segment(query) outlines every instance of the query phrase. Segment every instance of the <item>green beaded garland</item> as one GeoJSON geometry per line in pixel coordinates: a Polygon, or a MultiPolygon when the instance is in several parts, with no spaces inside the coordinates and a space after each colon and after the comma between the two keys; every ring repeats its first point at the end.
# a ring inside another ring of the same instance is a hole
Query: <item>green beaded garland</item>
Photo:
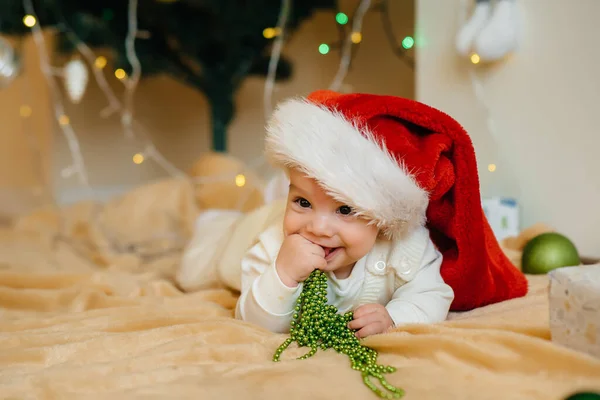
{"type": "Polygon", "coordinates": [[[362,345],[354,333],[347,325],[353,318],[353,312],[339,314],[335,306],[327,304],[327,275],[319,270],[314,270],[304,283],[304,286],[297,303],[291,324],[290,335],[279,347],[274,354],[273,361],[280,361],[281,354],[295,341],[300,347],[310,347],[310,351],[298,359],[306,359],[314,355],[320,347],[323,350],[332,348],[338,352],[347,355],[350,359],[352,369],[360,371],[365,385],[380,397],[388,399],[401,398],[404,394],[403,390],[395,387],[386,381],[382,375],[395,372],[396,368],[389,366],[377,365],[377,351],[362,345]],[[376,378],[387,392],[377,387],[370,378],[376,378]]]}

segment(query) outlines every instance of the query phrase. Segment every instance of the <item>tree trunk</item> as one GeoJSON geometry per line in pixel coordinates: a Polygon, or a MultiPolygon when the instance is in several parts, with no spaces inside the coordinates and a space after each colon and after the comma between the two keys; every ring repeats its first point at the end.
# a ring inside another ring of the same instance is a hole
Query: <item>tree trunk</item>
{"type": "Polygon", "coordinates": [[[227,138],[228,128],[233,118],[234,113],[233,92],[229,90],[221,90],[214,95],[209,97],[209,101],[211,109],[212,141],[212,150],[218,152],[227,152],[227,138]]]}

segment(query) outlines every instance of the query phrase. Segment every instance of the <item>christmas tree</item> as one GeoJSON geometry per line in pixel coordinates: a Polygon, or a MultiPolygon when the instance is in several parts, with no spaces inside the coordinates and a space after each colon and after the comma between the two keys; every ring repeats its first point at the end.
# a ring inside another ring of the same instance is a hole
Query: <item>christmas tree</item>
{"type": "MultiPolygon", "coordinates": [[[[211,108],[211,120],[213,136],[213,150],[226,151],[226,131],[235,114],[234,95],[246,77],[267,74],[273,40],[280,35],[290,36],[300,24],[319,9],[336,10],[336,0],[314,0],[290,1],[284,33],[276,29],[283,2],[278,0],[137,0],[136,5],[138,34],[135,40],[135,52],[141,67],[142,78],[155,74],[167,74],[201,91],[206,97],[211,108]]],[[[65,54],[74,53],[79,40],[93,48],[110,49],[114,55],[114,67],[130,75],[133,66],[127,56],[126,41],[129,29],[131,3],[124,0],[83,1],[79,0],[3,0],[0,16],[0,33],[11,35],[29,35],[31,23],[37,23],[43,28],[54,28],[57,34],[56,51],[65,54]],[[35,20],[26,20],[28,5],[35,10],[35,20]]],[[[285,80],[292,75],[291,63],[282,57],[277,64],[276,79],[285,80]]]]}

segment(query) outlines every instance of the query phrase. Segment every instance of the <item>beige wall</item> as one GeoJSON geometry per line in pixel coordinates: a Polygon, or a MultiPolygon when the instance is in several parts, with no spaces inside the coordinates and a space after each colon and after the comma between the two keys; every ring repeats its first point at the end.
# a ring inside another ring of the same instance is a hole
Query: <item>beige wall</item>
{"type": "Polygon", "coordinates": [[[481,77],[498,133],[497,145],[487,130],[485,115],[473,92],[467,72],[468,64],[458,58],[454,50],[454,36],[458,28],[459,0],[417,0],[417,38],[423,39],[417,49],[418,60],[416,95],[418,99],[440,108],[459,120],[472,135],[479,158],[481,184],[484,195],[504,194],[517,197],[522,207],[522,220],[524,225],[540,222],[548,223],[575,240],[583,254],[600,257],[600,164],[598,154],[600,143],[600,129],[597,122],[600,102],[600,77],[598,73],[600,50],[598,46],[600,0],[519,0],[524,20],[524,36],[520,50],[509,60],[482,71],[481,77]],[[497,163],[497,170],[491,173],[486,170],[489,163],[497,163]]]}
{"type": "MultiPolygon", "coordinates": [[[[43,75],[39,67],[39,61],[33,40],[29,39],[22,41],[23,57],[22,72],[8,87],[0,90],[0,220],[4,215],[18,213],[33,207],[48,202],[49,191],[44,189],[50,184],[52,172],[51,164],[52,142],[51,108],[49,106],[49,98],[43,75]],[[22,105],[30,108],[31,112],[24,117],[20,115],[22,105]]],[[[12,46],[19,47],[17,40],[9,39],[12,46]]]]}

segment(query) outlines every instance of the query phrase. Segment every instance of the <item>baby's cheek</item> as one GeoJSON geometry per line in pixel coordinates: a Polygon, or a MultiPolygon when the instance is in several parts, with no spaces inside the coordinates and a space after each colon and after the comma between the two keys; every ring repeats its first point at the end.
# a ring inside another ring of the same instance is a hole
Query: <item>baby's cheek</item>
{"type": "Polygon", "coordinates": [[[301,229],[303,224],[302,217],[296,213],[292,210],[287,210],[284,216],[283,227],[284,235],[287,236],[298,233],[301,229]]]}
{"type": "Polygon", "coordinates": [[[375,226],[369,225],[363,220],[352,220],[346,222],[343,230],[339,230],[344,233],[341,235],[349,257],[356,261],[363,257],[372,249],[377,237],[377,229],[375,226]]]}
{"type": "Polygon", "coordinates": [[[350,245],[347,249],[347,253],[350,259],[355,262],[362,258],[371,250],[372,246],[368,243],[363,242],[359,242],[350,245]]]}

